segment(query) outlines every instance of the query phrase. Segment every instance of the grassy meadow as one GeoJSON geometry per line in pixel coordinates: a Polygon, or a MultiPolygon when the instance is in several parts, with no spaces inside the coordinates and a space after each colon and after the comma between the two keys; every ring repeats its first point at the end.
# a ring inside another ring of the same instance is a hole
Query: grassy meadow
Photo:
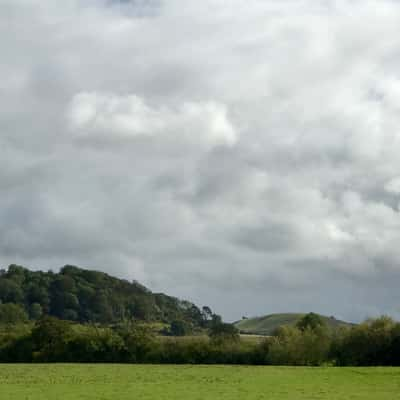
{"type": "Polygon", "coordinates": [[[55,364],[51,365],[37,364],[26,365],[4,364],[0,366],[0,400],[99,400],[158,399],[195,400],[220,399],[233,400],[237,399],[258,400],[264,399],[273,400],[308,400],[313,399],[328,400],[391,400],[400,399],[400,368],[327,368],[227,366],[115,365],[55,364]]]}

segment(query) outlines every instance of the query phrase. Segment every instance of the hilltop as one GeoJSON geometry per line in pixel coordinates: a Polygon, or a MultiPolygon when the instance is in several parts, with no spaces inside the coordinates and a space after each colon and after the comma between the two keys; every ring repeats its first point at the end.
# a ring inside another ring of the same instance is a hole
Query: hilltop
{"type": "MultiPolygon", "coordinates": [[[[263,335],[272,335],[277,328],[283,325],[293,326],[306,314],[296,313],[282,313],[280,314],[273,314],[252,318],[245,318],[234,323],[236,327],[241,333],[263,335]]],[[[338,320],[335,318],[321,315],[321,317],[329,327],[336,329],[340,327],[352,326],[353,324],[344,321],[338,320]]]]}
{"type": "MultiPolygon", "coordinates": [[[[207,306],[201,309],[191,302],[183,300],[161,293],[154,293],[138,282],[119,279],[102,272],[84,269],[69,265],[64,266],[59,273],[38,271],[33,271],[18,265],[10,265],[7,270],[0,270],[0,304],[11,304],[9,315],[19,309],[18,315],[24,315],[32,320],[38,319],[43,315],[53,316],[62,319],[84,323],[89,322],[111,324],[126,320],[155,321],[169,324],[175,320],[184,321],[194,328],[202,325],[205,320],[211,316],[211,311],[207,306]]],[[[6,318],[17,316],[13,315],[6,318]]]]}

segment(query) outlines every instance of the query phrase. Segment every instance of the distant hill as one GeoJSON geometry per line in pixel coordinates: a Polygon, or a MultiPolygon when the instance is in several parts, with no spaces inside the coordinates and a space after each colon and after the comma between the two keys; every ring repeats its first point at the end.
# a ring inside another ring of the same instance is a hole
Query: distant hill
{"type": "Polygon", "coordinates": [[[7,270],[0,270],[0,304],[16,304],[25,311],[31,320],[37,319],[44,315],[49,315],[62,319],[83,322],[92,322],[110,324],[129,319],[163,322],[168,324],[176,320],[184,321],[194,327],[201,326],[206,318],[210,317],[211,311],[208,307],[200,309],[192,303],[161,293],[154,293],[136,281],[129,281],[116,278],[102,272],[84,269],[69,265],[64,266],[59,273],[38,271],[32,271],[19,265],[10,265],[7,270]]]}
{"type": "MultiPolygon", "coordinates": [[[[243,319],[234,323],[234,324],[241,333],[263,335],[271,335],[279,326],[286,325],[293,326],[306,314],[296,313],[282,313],[280,314],[272,314],[260,317],[243,319]]],[[[338,320],[333,317],[329,317],[321,315],[321,316],[328,326],[334,329],[347,326],[352,326],[353,324],[344,321],[338,320]]]]}

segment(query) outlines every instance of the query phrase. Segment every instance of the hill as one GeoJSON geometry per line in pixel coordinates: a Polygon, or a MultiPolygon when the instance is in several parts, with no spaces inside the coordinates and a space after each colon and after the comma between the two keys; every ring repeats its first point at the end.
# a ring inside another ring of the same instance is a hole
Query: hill
{"type": "Polygon", "coordinates": [[[38,271],[33,271],[17,265],[10,265],[7,270],[0,270],[0,304],[10,304],[9,310],[15,310],[15,306],[26,313],[32,321],[44,315],[48,315],[67,320],[82,322],[92,322],[110,324],[129,319],[170,323],[176,320],[185,321],[193,327],[201,326],[205,320],[211,316],[211,310],[206,306],[202,310],[192,303],[160,293],[154,293],[136,281],[131,282],[113,277],[105,273],[96,271],[83,269],[69,265],[63,267],[59,273],[38,271]]]}
{"type": "MultiPolygon", "coordinates": [[[[279,327],[283,325],[288,325],[293,326],[306,314],[296,313],[282,313],[280,314],[272,314],[260,317],[243,319],[234,323],[234,324],[241,333],[249,334],[270,335],[279,327]]],[[[352,324],[334,318],[321,315],[322,319],[324,320],[328,327],[335,329],[344,326],[351,326],[352,324]]]]}

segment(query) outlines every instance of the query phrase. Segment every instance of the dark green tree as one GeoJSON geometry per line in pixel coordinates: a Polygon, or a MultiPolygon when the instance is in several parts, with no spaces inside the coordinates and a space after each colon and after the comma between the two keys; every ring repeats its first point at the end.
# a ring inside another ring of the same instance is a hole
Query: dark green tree
{"type": "Polygon", "coordinates": [[[22,303],[24,299],[24,295],[20,285],[12,280],[3,277],[0,281],[0,298],[1,302],[6,303],[22,303]]]}
{"type": "Polygon", "coordinates": [[[323,319],[319,315],[312,312],[307,314],[298,321],[296,325],[300,330],[304,331],[307,329],[315,330],[319,328],[323,328],[326,325],[323,319]]]}
{"type": "Polygon", "coordinates": [[[43,310],[42,306],[38,303],[32,303],[29,307],[29,315],[30,319],[37,320],[41,318],[43,314],[43,310]]]}
{"type": "Polygon", "coordinates": [[[56,318],[47,316],[37,321],[31,335],[34,350],[38,361],[62,361],[66,360],[68,351],[68,343],[71,338],[73,333],[72,328],[70,323],[56,318]]]}
{"type": "Polygon", "coordinates": [[[173,320],[170,327],[170,332],[172,336],[183,336],[187,335],[191,333],[191,327],[186,321],[182,320],[173,320]]]}
{"type": "Polygon", "coordinates": [[[227,323],[223,323],[220,318],[215,318],[213,321],[209,331],[209,335],[212,341],[222,343],[220,342],[233,341],[239,341],[240,337],[238,329],[232,324],[227,323]]]}
{"type": "Polygon", "coordinates": [[[26,323],[28,320],[28,316],[24,309],[21,305],[10,303],[0,304],[0,324],[9,324],[26,323]]]}

